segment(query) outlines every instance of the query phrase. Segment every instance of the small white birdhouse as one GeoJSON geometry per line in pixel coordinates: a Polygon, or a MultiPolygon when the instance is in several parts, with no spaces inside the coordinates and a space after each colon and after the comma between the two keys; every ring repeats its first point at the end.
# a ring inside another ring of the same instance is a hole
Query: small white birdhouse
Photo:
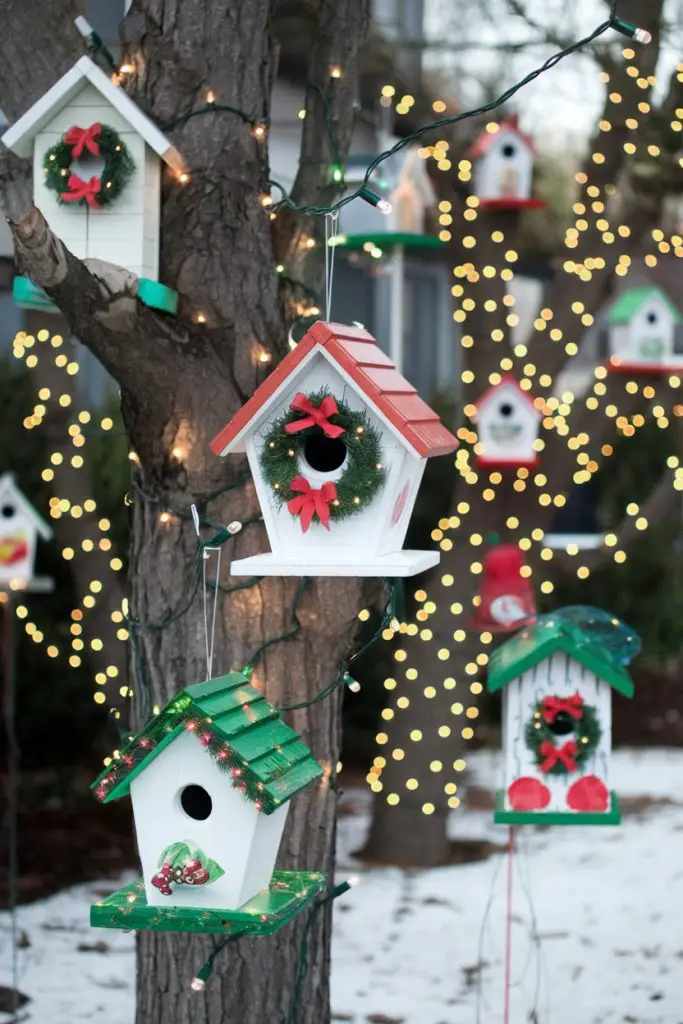
{"type": "Polygon", "coordinates": [[[534,446],[537,439],[541,414],[528,394],[522,390],[515,378],[510,375],[504,375],[499,383],[489,388],[476,403],[476,412],[473,418],[476,424],[478,437],[476,464],[485,467],[501,469],[536,466],[540,459],[534,446]]]}
{"type": "Polygon", "coordinates": [[[427,458],[452,452],[459,443],[363,328],[318,321],[210,444],[218,456],[246,451],[272,551],[234,562],[230,568],[233,575],[410,576],[438,563],[439,552],[401,550],[427,458]]]}
{"type": "Polygon", "coordinates": [[[468,149],[466,156],[474,164],[473,179],[474,192],[483,207],[504,209],[540,208],[545,205],[542,201],[531,198],[535,151],[531,139],[519,130],[517,117],[513,115],[507,118],[498,125],[484,131],[468,149]]]}
{"type": "Polygon", "coordinates": [[[406,153],[397,183],[388,196],[392,209],[387,218],[387,231],[405,234],[423,234],[427,232],[427,215],[436,208],[437,196],[427,171],[426,161],[419,156],[417,149],[413,148],[406,153]]]}
{"type": "Polygon", "coordinates": [[[681,314],[663,290],[655,286],[644,286],[630,289],[622,293],[611,306],[606,315],[609,363],[611,369],[623,372],[631,370],[648,370],[654,372],[664,372],[674,366],[681,366],[683,359],[675,351],[676,328],[683,320],[681,314]]]}
{"type": "Polygon", "coordinates": [[[46,541],[52,538],[52,530],[27,500],[17,486],[11,473],[5,473],[0,478],[0,588],[25,589],[34,577],[34,570],[37,536],[46,541]]]}
{"type": "MultiPolygon", "coordinates": [[[[346,205],[340,212],[339,234],[355,236],[360,235],[375,239],[381,245],[384,235],[397,235],[420,236],[427,233],[429,228],[429,215],[436,209],[437,197],[427,170],[426,161],[419,156],[416,148],[412,147],[399,153],[378,168],[377,174],[384,176],[371,179],[368,187],[388,200],[391,206],[390,212],[385,214],[359,200],[346,205]]],[[[345,180],[348,192],[354,192],[363,185],[364,174],[371,158],[367,158],[347,169],[345,180]]]]}
{"type": "Polygon", "coordinates": [[[606,648],[587,630],[558,616],[547,615],[521,631],[494,651],[489,662],[488,691],[503,691],[502,737],[503,749],[503,788],[498,791],[495,818],[501,824],[618,824],[620,816],[617,798],[610,790],[609,766],[611,751],[611,688],[629,698],[634,692],[632,680],[614,653],[606,648]]]}
{"type": "MultiPolygon", "coordinates": [[[[93,784],[94,794],[104,804],[131,794],[143,878],[92,908],[91,923],[109,927],[155,927],[180,930],[221,931],[226,914],[251,905],[272,887],[275,863],[291,797],[322,775],[322,770],[298,735],[281,720],[278,712],[240,673],[236,672],[185,688],[124,748],[93,784]],[[204,927],[192,910],[215,911],[217,918],[204,927]],[[127,926],[116,917],[120,906],[136,915],[127,926]],[[196,927],[183,927],[183,922],[195,922],[196,927]],[[165,912],[155,917],[155,907],[165,912]]],[[[288,894],[293,880],[306,881],[300,873],[289,873],[288,894]]],[[[258,914],[258,906],[248,912],[258,914]]]]}
{"type": "MultiPolygon", "coordinates": [[[[177,293],[158,283],[160,212],[161,162],[165,162],[178,176],[184,173],[182,158],[162,132],[112,80],[85,55],[2,136],[2,142],[18,156],[33,160],[34,201],[59,237],[73,254],[81,259],[97,259],[119,265],[140,277],[139,296],[144,303],[175,313],[177,293]]],[[[50,300],[27,279],[19,277],[15,282],[15,297],[20,306],[45,307],[50,300]]]]}

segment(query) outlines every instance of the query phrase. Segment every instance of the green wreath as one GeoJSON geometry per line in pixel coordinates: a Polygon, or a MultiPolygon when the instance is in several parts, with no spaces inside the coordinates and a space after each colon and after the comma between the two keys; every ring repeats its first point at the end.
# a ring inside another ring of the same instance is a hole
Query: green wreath
{"type": "Polygon", "coordinates": [[[365,412],[352,410],[345,402],[337,400],[325,389],[313,394],[297,393],[289,411],[276,420],[267,434],[260,455],[260,466],[264,478],[272,490],[277,506],[287,503],[293,514],[301,516],[302,527],[305,532],[314,513],[322,523],[342,521],[366,509],[386,481],[386,473],[383,466],[380,433],[371,423],[365,412]],[[318,489],[305,478],[305,469],[300,468],[300,461],[311,447],[329,456],[333,447],[330,441],[336,445],[334,462],[344,467],[340,477],[318,489]],[[305,498],[312,492],[318,499],[314,510],[306,520],[305,498]]]}
{"type": "Polygon", "coordinates": [[[532,716],[525,727],[525,743],[532,753],[539,770],[550,775],[567,775],[579,770],[583,764],[593,755],[602,735],[602,731],[595,708],[584,703],[579,694],[569,698],[546,697],[534,706],[532,716]]]}
{"type": "Polygon", "coordinates": [[[60,141],[47,150],[43,164],[46,186],[56,193],[59,204],[89,205],[93,210],[111,205],[119,196],[129,181],[135,169],[134,161],[120,135],[111,126],[94,123],[87,128],[73,127],[67,130],[60,141]],[[87,182],[71,172],[71,165],[73,160],[87,155],[104,158],[104,166],[100,177],[92,176],[87,182]]]}

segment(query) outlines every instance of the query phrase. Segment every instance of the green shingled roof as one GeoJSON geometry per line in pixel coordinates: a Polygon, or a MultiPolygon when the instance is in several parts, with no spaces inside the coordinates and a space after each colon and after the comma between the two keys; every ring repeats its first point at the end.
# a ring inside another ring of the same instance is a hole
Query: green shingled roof
{"type": "Polygon", "coordinates": [[[680,312],[663,290],[655,286],[645,286],[629,289],[620,294],[610,308],[606,317],[608,324],[619,324],[628,323],[645,302],[653,298],[658,298],[662,300],[671,313],[676,323],[680,323],[683,319],[680,312]]]}
{"type": "Polygon", "coordinates": [[[487,688],[490,692],[498,690],[556,652],[562,651],[583,665],[626,697],[632,697],[634,692],[633,682],[623,667],[606,648],[598,644],[592,636],[578,626],[559,617],[533,623],[504,643],[494,652],[489,661],[487,688]]]}
{"type": "Polygon", "coordinates": [[[226,770],[226,781],[238,787],[266,813],[270,813],[322,774],[322,770],[296,732],[283,722],[277,710],[237,671],[218,678],[190,686],[176,695],[120,753],[119,757],[104,770],[92,786],[96,796],[104,803],[119,799],[129,793],[131,783],[163,749],[184,731],[194,732],[221,769],[226,770]]]}

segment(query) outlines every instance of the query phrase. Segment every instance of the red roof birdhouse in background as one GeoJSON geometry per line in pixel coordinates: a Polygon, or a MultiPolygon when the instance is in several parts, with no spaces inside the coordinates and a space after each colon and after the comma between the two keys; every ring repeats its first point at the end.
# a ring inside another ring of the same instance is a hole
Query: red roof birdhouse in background
{"type": "Polygon", "coordinates": [[[478,466],[500,469],[537,466],[539,459],[535,446],[541,414],[528,394],[522,390],[515,378],[510,375],[504,375],[499,383],[489,388],[476,403],[476,412],[473,418],[477,427],[478,441],[475,461],[478,466]]]}
{"type": "Polygon", "coordinates": [[[535,151],[531,138],[519,130],[517,115],[512,115],[499,124],[490,124],[472,144],[465,155],[473,162],[474,191],[482,207],[505,209],[543,208],[546,204],[541,200],[531,198],[535,151]]]}
{"type": "Polygon", "coordinates": [[[363,328],[318,321],[211,443],[215,454],[247,453],[272,551],[233,562],[231,572],[236,575],[410,576],[439,563],[439,552],[401,550],[427,458],[446,454],[456,449],[458,442],[363,328]]]}

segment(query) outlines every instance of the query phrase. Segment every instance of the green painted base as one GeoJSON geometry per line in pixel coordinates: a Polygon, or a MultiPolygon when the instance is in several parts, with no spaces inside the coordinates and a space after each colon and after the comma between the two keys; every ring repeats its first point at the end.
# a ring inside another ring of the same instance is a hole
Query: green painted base
{"type": "Polygon", "coordinates": [[[399,245],[407,250],[419,250],[443,247],[444,243],[437,236],[402,232],[382,232],[371,234],[342,234],[333,236],[327,244],[332,247],[343,247],[353,251],[361,251],[370,243],[374,243],[379,249],[390,249],[399,245]]]}
{"type": "Polygon", "coordinates": [[[143,880],[138,880],[120,889],[91,907],[90,918],[91,926],[127,930],[144,930],[260,936],[272,934],[302,911],[326,885],[326,877],[323,873],[275,871],[268,888],[237,910],[227,910],[147,906],[143,880]]]}
{"type": "Polygon", "coordinates": [[[138,298],[147,306],[173,315],[177,314],[178,302],[178,293],[169,287],[147,278],[140,277],[138,287],[138,298]]]}
{"type": "Polygon", "coordinates": [[[595,812],[558,812],[510,811],[505,808],[505,790],[497,790],[494,817],[495,824],[518,825],[619,825],[621,821],[620,805],[616,794],[612,790],[609,810],[603,813],[595,812]]]}
{"type": "Polygon", "coordinates": [[[52,301],[44,291],[33,283],[30,279],[22,276],[15,276],[13,283],[13,298],[17,306],[24,309],[35,309],[53,311],[57,312],[57,308],[52,301]]]}

